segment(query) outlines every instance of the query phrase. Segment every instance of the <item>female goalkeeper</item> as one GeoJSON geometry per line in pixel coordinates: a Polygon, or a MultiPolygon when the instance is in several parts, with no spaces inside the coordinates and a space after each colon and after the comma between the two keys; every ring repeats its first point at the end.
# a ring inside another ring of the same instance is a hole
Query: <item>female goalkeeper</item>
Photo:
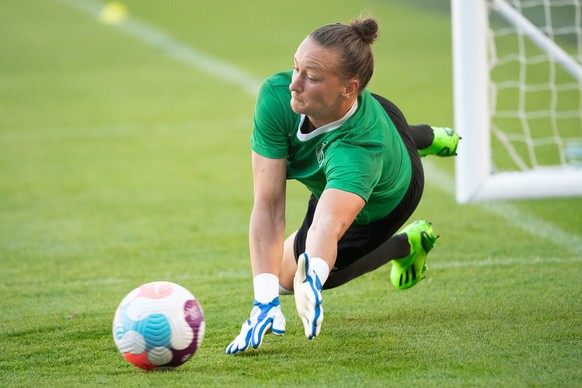
{"type": "Polygon", "coordinates": [[[423,191],[424,179],[420,157],[429,154],[454,155],[459,137],[450,129],[408,125],[400,110],[389,101],[365,90],[375,68],[371,46],[378,36],[378,23],[372,18],[352,20],[349,25],[333,24],[319,28],[302,41],[295,54],[293,70],[270,76],[262,85],[256,106],[251,144],[254,187],[254,204],[250,221],[249,243],[254,289],[254,306],[240,333],[225,351],[232,354],[258,347],[267,331],[281,336],[285,331],[285,321],[279,302],[279,293],[294,293],[297,310],[303,322],[307,338],[312,339],[319,334],[323,318],[322,289],[339,286],[392,260],[391,282],[399,289],[410,288],[424,277],[426,255],[437,239],[430,224],[424,221],[416,221],[395,235],[417,207],[423,191]],[[285,240],[286,179],[295,179],[303,183],[312,193],[303,225],[285,240]]]}

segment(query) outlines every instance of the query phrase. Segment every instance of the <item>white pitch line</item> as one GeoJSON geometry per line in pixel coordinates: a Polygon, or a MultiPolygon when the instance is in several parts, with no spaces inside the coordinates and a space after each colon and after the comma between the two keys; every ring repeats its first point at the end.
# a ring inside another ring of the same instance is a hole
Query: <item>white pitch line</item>
{"type": "MultiPolygon", "coordinates": [[[[241,88],[252,96],[256,96],[261,81],[245,71],[230,63],[226,62],[188,46],[172,38],[166,33],[151,25],[130,16],[127,20],[113,27],[160,50],[170,57],[192,67],[206,72],[225,82],[241,88]]],[[[497,201],[492,203],[486,202],[466,206],[475,206],[484,211],[504,219],[507,223],[537,237],[543,238],[567,251],[582,256],[582,237],[565,231],[553,224],[521,211],[516,207],[506,202],[497,201]]],[[[428,161],[424,161],[427,181],[453,196],[454,181],[452,177],[428,161]]],[[[96,20],[104,4],[95,0],[55,0],[82,11],[96,20]]]]}
{"type": "MultiPolygon", "coordinates": [[[[533,236],[541,238],[553,243],[558,246],[564,251],[578,255],[582,255],[582,238],[578,235],[572,234],[549,222],[543,220],[528,213],[524,212],[507,202],[501,201],[495,201],[491,202],[481,202],[465,206],[474,206],[481,210],[505,220],[509,224],[528,233],[533,236]]],[[[429,161],[423,161],[426,180],[446,193],[454,196],[454,179],[448,174],[437,167],[429,161]]]]}
{"type": "MultiPolygon", "coordinates": [[[[128,16],[126,20],[112,26],[112,27],[156,48],[178,61],[191,67],[205,72],[225,82],[239,87],[249,95],[256,96],[262,81],[245,71],[235,66],[180,42],[161,30],[147,23],[132,17],[128,16]]],[[[79,10],[96,20],[105,4],[95,0],[55,0],[79,10]]]]}

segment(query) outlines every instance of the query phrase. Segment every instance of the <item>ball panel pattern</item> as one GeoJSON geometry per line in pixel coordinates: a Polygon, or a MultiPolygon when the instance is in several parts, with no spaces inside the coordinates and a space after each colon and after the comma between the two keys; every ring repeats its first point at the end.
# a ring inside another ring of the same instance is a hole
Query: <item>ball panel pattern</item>
{"type": "Polygon", "coordinates": [[[199,301],[191,299],[186,302],[183,311],[183,315],[193,334],[193,338],[187,346],[183,348],[172,346],[172,350],[173,356],[172,360],[169,364],[169,366],[178,366],[190,359],[191,357],[201,345],[205,332],[205,323],[203,314],[199,301]]]}
{"type": "Polygon", "coordinates": [[[113,333],[114,341],[119,351],[129,362],[142,369],[149,370],[160,367],[177,367],[188,361],[201,345],[205,331],[205,322],[201,305],[189,291],[179,285],[169,282],[155,282],[142,285],[128,294],[122,301],[117,309],[113,323],[113,333]]]}
{"type": "Polygon", "coordinates": [[[129,362],[137,367],[142,369],[148,371],[155,369],[158,365],[152,364],[148,359],[146,352],[138,354],[130,353],[123,353],[123,357],[129,362]]]}

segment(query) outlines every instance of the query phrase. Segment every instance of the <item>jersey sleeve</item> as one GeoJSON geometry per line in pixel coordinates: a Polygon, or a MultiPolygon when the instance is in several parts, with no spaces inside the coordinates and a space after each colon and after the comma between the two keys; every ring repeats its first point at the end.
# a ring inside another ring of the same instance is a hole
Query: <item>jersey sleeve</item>
{"type": "Polygon", "coordinates": [[[380,179],[382,171],[384,147],[380,144],[370,144],[365,146],[352,144],[345,142],[338,142],[326,153],[331,156],[327,158],[325,165],[327,180],[326,188],[333,188],[351,192],[360,196],[367,202],[374,188],[380,179]]]}
{"type": "Polygon", "coordinates": [[[259,92],[255,109],[254,118],[254,127],[250,142],[253,150],[263,156],[270,158],[286,158],[288,154],[288,142],[287,129],[288,124],[286,118],[286,108],[285,104],[289,107],[289,101],[283,101],[285,93],[281,86],[274,85],[269,78],[262,85],[259,92]]]}

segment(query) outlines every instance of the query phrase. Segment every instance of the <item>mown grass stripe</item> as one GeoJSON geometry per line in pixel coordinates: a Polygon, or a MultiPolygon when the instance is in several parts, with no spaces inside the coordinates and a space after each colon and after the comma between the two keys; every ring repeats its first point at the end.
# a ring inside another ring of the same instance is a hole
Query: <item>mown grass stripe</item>
{"type": "Polygon", "coordinates": [[[527,258],[506,258],[497,260],[493,259],[489,259],[477,261],[467,261],[445,262],[435,263],[430,265],[430,269],[462,268],[475,267],[485,267],[508,266],[535,265],[562,264],[582,263],[582,258],[580,257],[563,258],[547,257],[537,257],[527,258]]]}

